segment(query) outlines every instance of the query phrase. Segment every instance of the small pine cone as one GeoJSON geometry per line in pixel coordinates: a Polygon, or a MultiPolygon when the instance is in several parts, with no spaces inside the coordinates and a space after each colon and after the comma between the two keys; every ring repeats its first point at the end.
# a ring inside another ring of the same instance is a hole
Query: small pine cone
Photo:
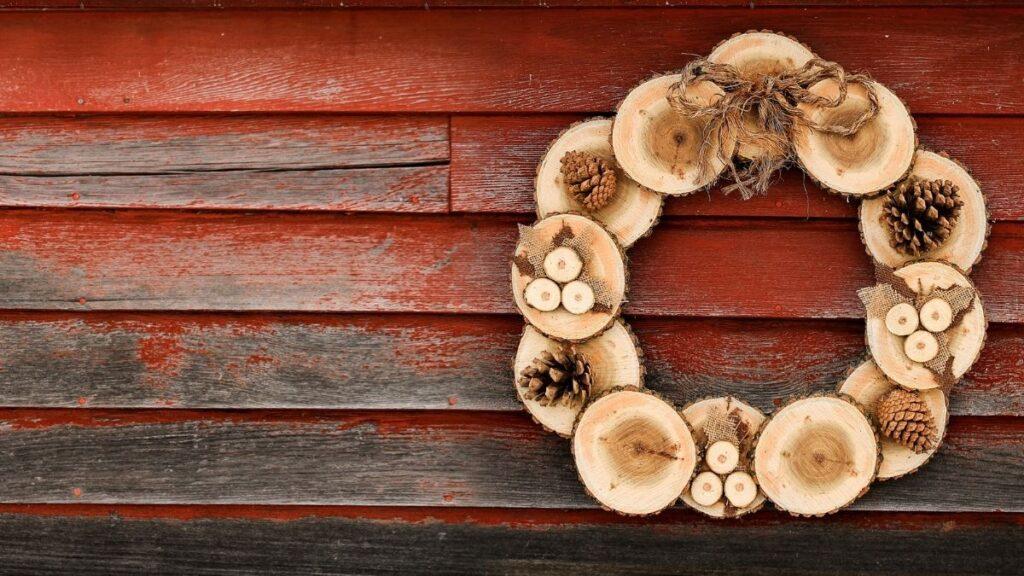
{"type": "Polygon", "coordinates": [[[518,384],[523,390],[523,396],[529,400],[535,400],[543,406],[554,405],[558,403],[570,407],[580,406],[590,397],[592,376],[589,361],[573,347],[564,347],[554,352],[543,351],[519,375],[518,384]]]}
{"type": "Polygon", "coordinates": [[[912,256],[920,256],[940,246],[950,235],[959,218],[963,203],[958,187],[949,180],[926,180],[916,177],[910,177],[898,183],[889,190],[883,201],[883,220],[889,229],[891,245],[901,253],[912,256]]]}
{"type": "Polygon", "coordinates": [[[932,450],[936,446],[937,436],[934,419],[928,406],[918,393],[896,388],[883,397],[876,408],[876,415],[883,434],[895,442],[919,454],[932,450]]]}
{"type": "Polygon", "coordinates": [[[608,204],[614,197],[617,190],[616,173],[610,163],[604,159],[592,154],[576,151],[569,151],[561,158],[561,173],[571,195],[589,210],[596,211],[608,204]]]}

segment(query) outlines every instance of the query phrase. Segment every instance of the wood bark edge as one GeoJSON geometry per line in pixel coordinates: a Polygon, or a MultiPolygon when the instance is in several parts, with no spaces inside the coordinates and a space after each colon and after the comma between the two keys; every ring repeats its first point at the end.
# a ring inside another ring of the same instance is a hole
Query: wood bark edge
{"type": "MultiPolygon", "coordinates": [[[[639,188],[659,197],[658,208],[651,221],[649,226],[634,238],[627,242],[612,231],[610,226],[593,215],[577,210],[569,210],[561,213],[574,213],[586,216],[604,226],[620,244],[623,250],[627,250],[640,240],[652,235],[655,228],[662,218],[664,211],[665,195],[648,189],[632,179],[621,166],[615,158],[611,140],[611,130],[615,117],[593,116],[572,123],[561,131],[557,136],[550,140],[535,168],[533,196],[536,208],[535,213],[538,220],[559,212],[553,212],[546,215],[542,215],[540,196],[542,188],[541,177],[542,168],[553,150],[566,134],[583,125],[597,121],[606,121],[610,124],[607,145],[616,167],[621,171],[623,175],[639,188]]],[[[620,185],[619,194],[623,193],[620,185]]]]}
{"type": "Polygon", "coordinates": [[[694,440],[694,433],[690,424],[683,416],[677,405],[672,402],[663,395],[651,389],[628,386],[621,386],[612,388],[591,398],[582,408],[579,412],[573,426],[573,432],[570,438],[570,452],[573,458],[578,480],[583,487],[586,494],[604,510],[625,517],[648,517],[656,515],[678,503],[683,493],[697,474],[697,463],[704,453],[694,440]],[[658,399],[673,409],[688,432],[693,443],[695,463],[690,476],[686,479],[680,494],[660,509],[640,514],[634,514],[618,510],[608,506],[590,490],[579,471],[579,467],[576,463],[577,458],[575,444],[575,440],[580,422],[586,413],[587,409],[601,399],[616,393],[626,391],[642,393],[658,399]]]}
{"type": "Polygon", "coordinates": [[[874,470],[870,474],[864,488],[850,500],[827,511],[820,513],[809,514],[794,512],[780,506],[765,492],[767,499],[772,502],[774,507],[794,517],[817,518],[828,516],[834,514],[851,505],[869,492],[870,488],[876,479],[882,456],[878,430],[873,420],[866,412],[863,406],[850,396],[846,394],[831,392],[818,392],[813,394],[799,395],[791,397],[784,402],[768,417],[759,431],[754,441],[754,449],[752,457],[752,474],[760,489],[762,485],[757,473],[757,465],[756,452],[763,433],[773,419],[786,408],[802,400],[817,398],[834,398],[843,400],[854,406],[864,417],[868,423],[873,433],[876,446],[876,453],[874,470]]]}
{"type": "MultiPolygon", "coordinates": [[[[528,401],[523,398],[517,383],[518,377],[517,365],[520,359],[517,345],[517,352],[513,357],[511,363],[513,388],[521,409],[530,416],[531,420],[545,431],[563,438],[570,439],[578,417],[585,407],[586,403],[578,409],[567,432],[556,430],[540,420],[535,412],[531,409],[532,401],[528,401]]],[[[633,346],[638,364],[638,373],[636,377],[639,384],[638,388],[646,391],[646,379],[647,371],[644,354],[637,337],[629,324],[620,317],[615,319],[607,329],[584,342],[573,345],[580,347],[596,341],[614,329],[616,324],[621,325],[633,346]]],[[[538,336],[552,341],[559,345],[566,345],[566,343],[553,339],[528,323],[524,323],[520,336],[520,344],[527,338],[530,330],[534,330],[538,336]]]]}

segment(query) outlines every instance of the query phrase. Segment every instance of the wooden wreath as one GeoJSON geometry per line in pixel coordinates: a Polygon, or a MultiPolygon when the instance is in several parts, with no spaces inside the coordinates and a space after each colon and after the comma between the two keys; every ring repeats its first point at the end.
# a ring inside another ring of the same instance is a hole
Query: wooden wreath
{"type": "Polygon", "coordinates": [[[633,89],[620,104],[614,119],[598,118],[572,125],[553,142],[539,165],[535,191],[539,221],[521,230],[510,268],[514,298],[527,323],[514,362],[516,394],[539,425],[570,440],[576,468],[587,492],[606,508],[627,515],[652,515],[679,501],[711,517],[735,517],[758,510],[766,500],[796,516],[818,516],[838,511],[864,494],[872,483],[913,473],[936,453],[946,431],[949,392],[979,357],[987,327],[980,296],[968,275],[985,248],[989,227],[984,195],[966,169],[946,156],[917,148],[916,125],[901,100],[879,83],[817,57],[808,47],[785,35],[762,31],[735,35],[678,73],[652,78],[633,89]],[[831,393],[792,399],[769,417],[734,396],[695,400],[681,411],[644,386],[644,368],[637,340],[620,315],[627,288],[626,249],[650,231],[660,217],[664,195],[686,195],[725,179],[724,192],[738,191],[744,198],[765,193],[778,169],[796,164],[825,189],[860,201],[860,234],[876,269],[876,284],[857,291],[866,308],[866,340],[871,356],[831,393]]]}

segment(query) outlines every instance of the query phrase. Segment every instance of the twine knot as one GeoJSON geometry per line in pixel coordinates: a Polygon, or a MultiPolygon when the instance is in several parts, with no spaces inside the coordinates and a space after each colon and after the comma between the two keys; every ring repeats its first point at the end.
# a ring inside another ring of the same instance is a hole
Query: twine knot
{"type": "Polygon", "coordinates": [[[852,136],[877,115],[879,107],[877,97],[868,77],[861,74],[848,74],[836,63],[814,58],[801,67],[774,74],[743,75],[736,67],[700,59],[693,61],[683,70],[680,80],[672,86],[668,98],[673,110],[691,119],[705,122],[699,153],[699,169],[703,178],[708,176],[715,158],[728,168],[732,182],[722,189],[726,194],[738,189],[744,199],[766,192],[774,175],[794,158],[791,131],[798,124],[818,131],[841,136],[852,136]],[[850,84],[859,84],[866,89],[869,106],[850,125],[820,124],[810,120],[799,106],[803,104],[836,109],[846,101],[850,84]],[[686,91],[702,82],[711,82],[720,88],[723,94],[705,103],[691,100],[686,91]],[[726,154],[734,142],[739,147],[746,145],[758,150],[757,156],[738,165],[731,154],[726,154]],[[839,89],[836,97],[831,99],[811,92],[813,86],[824,80],[833,80],[839,89]]]}

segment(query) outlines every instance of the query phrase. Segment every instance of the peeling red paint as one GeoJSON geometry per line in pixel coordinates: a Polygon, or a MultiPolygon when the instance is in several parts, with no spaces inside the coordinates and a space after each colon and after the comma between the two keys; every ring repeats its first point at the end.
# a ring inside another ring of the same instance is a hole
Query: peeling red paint
{"type": "MultiPolygon", "coordinates": [[[[661,527],[687,525],[699,530],[723,526],[721,521],[707,518],[693,511],[682,509],[671,509],[651,518],[630,518],[599,510],[502,509],[497,508],[443,507],[397,507],[274,505],[116,505],[94,504],[0,504],[0,514],[20,514],[40,516],[91,517],[115,516],[129,520],[161,519],[187,521],[207,519],[237,519],[279,521],[294,521],[309,518],[343,518],[390,522],[466,524],[542,528],[575,525],[606,525],[611,524],[661,527]]],[[[738,527],[755,531],[762,527],[812,522],[840,527],[916,531],[942,531],[952,522],[958,530],[997,525],[1012,528],[1024,527],[1024,513],[995,515],[976,513],[940,514],[924,513],[896,513],[882,514],[847,511],[842,514],[819,519],[796,519],[778,511],[766,510],[743,520],[738,527]]]]}
{"type": "Polygon", "coordinates": [[[247,365],[273,364],[277,362],[275,358],[269,355],[265,354],[251,354],[247,359],[247,365]]]}
{"type": "Polygon", "coordinates": [[[151,335],[140,339],[138,345],[139,360],[149,369],[155,372],[171,375],[177,374],[186,358],[187,352],[178,335],[165,333],[160,335],[151,335]]]}
{"type": "Polygon", "coordinates": [[[40,429],[65,425],[89,427],[177,424],[191,422],[308,426],[328,426],[337,431],[343,431],[366,425],[372,425],[380,436],[414,434],[420,440],[449,442],[497,435],[509,441],[535,442],[541,433],[524,412],[505,412],[426,410],[388,411],[362,410],[176,410],[46,408],[0,408],[0,423],[13,431],[40,429]]]}

